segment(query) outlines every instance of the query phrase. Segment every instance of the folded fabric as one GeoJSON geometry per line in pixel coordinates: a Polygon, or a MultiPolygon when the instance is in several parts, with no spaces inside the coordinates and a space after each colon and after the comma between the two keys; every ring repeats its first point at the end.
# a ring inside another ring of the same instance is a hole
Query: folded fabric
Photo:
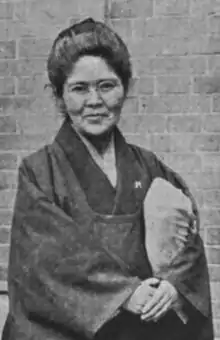
{"type": "Polygon", "coordinates": [[[192,232],[190,228],[193,224],[193,215],[191,199],[184,195],[182,191],[176,188],[169,182],[161,178],[156,178],[152,183],[144,201],[145,236],[145,246],[148,257],[151,264],[154,275],[160,277],[162,273],[172,270],[172,263],[183,250],[186,245],[188,238],[192,232]]]}

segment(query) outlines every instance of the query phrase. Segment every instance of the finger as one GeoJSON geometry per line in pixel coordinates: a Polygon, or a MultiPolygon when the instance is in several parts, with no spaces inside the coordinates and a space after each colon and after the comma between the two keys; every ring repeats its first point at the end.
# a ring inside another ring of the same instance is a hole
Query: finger
{"type": "Polygon", "coordinates": [[[161,302],[160,301],[164,299],[168,295],[166,291],[162,288],[161,290],[160,286],[156,291],[155,293],[149,302],[142,308],[142,312],[143,314],[147,313],[151,310],[157,305],[161,302]]]}
{"type": "Polygon", "coordinates": [[[186,228],[178,228],[177,234],[183,236],[188,236],[189,234],[189,230],[186,228]]]}
{"type": "Polygon", "coordinates": [[[177,235],[176,237],[178,241],[180,241],[182,243],[187,243],[188,241],[188,236],[177,235]]]}
{"type": "Polygon", "coordinates": [[[150,310],[144,314],[142,310],[141,319],[144,320],[148,320],[148,321],[153,318],[160,313],[160,311],[164,309],[164,305],[165,306],[169,305],[169,300],[170,300],[168,296],[165,296],[162,300],[150,310]]]}
{"type": "Polygon", "coordinates": [[[191,221],[196,219],[196,217],[194,213],[186,210],[186,209],[177,208],[177,210],[182,218],[183,218],[189,222],[187,223],[191,222],[191,221]]]}
{"type": "Polygon", "coordinates": [[[171,304],[172,303],[168,303],[166,304],[162,307],[158,313],[156,313],[152,319],[152,321],[156,322],[162,317],[170,310],[171,304]]]}

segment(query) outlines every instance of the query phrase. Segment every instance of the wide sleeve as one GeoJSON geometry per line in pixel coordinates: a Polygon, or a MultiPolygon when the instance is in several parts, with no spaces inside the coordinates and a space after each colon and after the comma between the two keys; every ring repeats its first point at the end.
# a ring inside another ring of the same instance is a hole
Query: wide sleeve
{"type": "Polygon", "coordinates": [[[30,321],[40,323],[46,327],[53,327],[74,334],[80,334],[91,340],[96,332],[116,314],[118,309],[136,288],[139,284],[139,279],[124,272],[120,265],[109,256],[93,238],[92,234],[84,233],[85,228],[79,225],[50,199],[45,194],[33,180],[31,171],[24,162],[19,169],[18,187],[13,217],[8,280],[11,313],[15,315],[18,307],[30,321]]]}
{"type": "Polygon", "coordinates": [[[183,193],[191,199],[193,210],[197,220],[197,225],[196,226],[197,232],[192,233],[188,243],[183,249],[180,256],[177,256],[174,262],[173,261],[171,270],[163,273],[163,278],[171,282],[177,289],[185,300],[189,311],[196,311],[205,317],[211,317],[211,308],[210,287],[208,269],[204,246],[203,242],[199,234],[200,223],[199,212],[194,198],[184,180],[175,172],[155,157],[154,160],[154,176],[163,178],[167,180],[175,186],[183,191],[183,193]],[[191,305],[194,309],[190,308],[191,305]]]}

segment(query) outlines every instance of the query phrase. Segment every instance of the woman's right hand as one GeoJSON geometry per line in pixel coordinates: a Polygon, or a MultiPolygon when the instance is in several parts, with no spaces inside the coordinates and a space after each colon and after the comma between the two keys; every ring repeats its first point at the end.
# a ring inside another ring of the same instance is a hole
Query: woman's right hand
{"type": "Polygon", "coordinates": [[[134,313],[135,314],[141,314],[142,310],[142,309],[153,295],[155,291],[155,290],[160,282],[160,280],[156,278],[148,278],[142,282],[134,292],[123,305],[123,308],[130,312],[134,313]]]}

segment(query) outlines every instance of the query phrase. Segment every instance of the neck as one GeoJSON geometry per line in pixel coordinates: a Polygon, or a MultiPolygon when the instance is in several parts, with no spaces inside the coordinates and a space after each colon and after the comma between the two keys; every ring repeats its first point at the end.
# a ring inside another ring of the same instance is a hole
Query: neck
{"type": "Polygon", "coordinates": [[[107,132],[102,135],[97,136],[91,135],[83,134],[83,137],[87,139],[96,149],[100,155],[104,154],[108,147],[111,140],[113,134],[113,130],[107,132]]]}

